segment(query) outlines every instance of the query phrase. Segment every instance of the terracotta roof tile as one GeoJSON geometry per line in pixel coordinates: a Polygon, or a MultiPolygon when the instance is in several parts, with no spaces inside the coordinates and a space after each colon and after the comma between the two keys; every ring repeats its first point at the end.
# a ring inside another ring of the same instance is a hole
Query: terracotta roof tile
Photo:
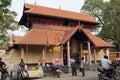
{"type": "Polygon", "coordinates": [[[24,11],[27,13],[42,15],[51,16],[56,17],[69,19],[78,20],[82,21],[89,22],[97,24],[99,24],[99,22],[98,22],[90,16],[87,14],[80,13],[68,11],[64,10],[56,9],[45,7],[40,6],[36,5],[29,4],[25,4],[25,7],[29,9],[29,10],[24,11]]]}
{"type": "Polygon", "coordinates": [[[21,39],[22,39],[23,36],[13,36],[13,42],[15,42],[21,39]]]}
{"type": "Polygon", "coordinates": [[[90,33],[90,31],[85,29],[81,29],[79,26],[75,27],[68,27],[52,26],[47,26],[49,25],[44,26],[46,25],[42,26],[44,25],[33,24],[33,26],[37,26],[35,27],[29,31],[26,35],[21,38],[23,39],[16,40],[15,44],[23,44],[38,45],[54,45],[65,44],[67,40],[69,40],[79,29],[83,31],[83,32],[90,40],[94,45],[94,47],[114,47],[114,46],[105,41],[94,35],[90,33]]]}
{"type": "Polygon", "coordinates": [[[5,50],[5,48],[0,48],[0,50],[5,50]]]}
{"type": "Polygon", "coordinates": [[[57,28],[50,26],[48,26],[50,27],[45,29],[44,26],[42,29],[42,27],[38,29],[39,28],[36,29],[34,28],[29,31],[22,39],[14,43],[17,44],[24,44],[39,45],[56,45],[60,44],[61,41],[64,34],[66,33],[64,32],[70,29],[74,29],[72,28],[64,28],[58,27],[60,28],[55,27],[57,28]]]}
{"type": "Polygon", "coordinates": [[[85,34],[90,40],[94,45],[96,47],[115,47],[113,45],[107,42],[96,36],[92,34],[91,34],[89,30],[82,29],[82,30],[85,34]]]}
{"type": "Polygon", "coordinates": [[[10,43],[10,45],[9,43],[5,50],[8,51],[12,49],[14,45],[14,43],[10,43]]]}
{"type": "Polygon", "coordinates": [[[62,40],[61,44],[63,44],[73,36],[71,35],[74,35],[76,31],[77,33],[77,29],[78,31],[80,26],[78,26],[76,27],[75,28],[65,32],[65,33],[62,40]]]}

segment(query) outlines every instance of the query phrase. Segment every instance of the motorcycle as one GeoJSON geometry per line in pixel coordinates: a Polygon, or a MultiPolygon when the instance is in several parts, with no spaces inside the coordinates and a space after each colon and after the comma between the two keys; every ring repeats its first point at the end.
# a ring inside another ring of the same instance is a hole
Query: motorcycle
{"type": "Polygon", "coordinates": [[[25,79],[29,78],[29,74],[28,74],[27,70],[24,69],[19,66],[20,70],[19,75],[20,73],[20,77],[23,79],[25,79]]]}
{"type": "Polygon", "coordinates": [[[56,75],[57,75],[58,79],[60,76],[60,69],[59,71],[58,67],[52,67],[50,72],[53,76],[56,75]]]}
{"type": "Polygon", "coordinates": [[[53,76],[57,76],[59,79],[60,75],[61,73],[62,75],[62,65],[52,65],[46,64],[46,70],[49,71],[50,75],[53,76]]]}
{"type": "Polygon", "coordinates": [[[120,80],[120,74],[119,70],[116,69],[116,67],[115,63],[113,63],[111,64],[112,70],[106,70],[104,69],[100,66],[99,65],[97,69],[98,71],[98,76],[99,80],[120,80]]]}

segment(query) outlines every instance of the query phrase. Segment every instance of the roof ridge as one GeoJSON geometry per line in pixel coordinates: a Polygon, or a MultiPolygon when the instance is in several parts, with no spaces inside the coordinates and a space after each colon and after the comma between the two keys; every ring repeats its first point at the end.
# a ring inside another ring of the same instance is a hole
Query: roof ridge
{"type": "Polygon", "coordinates": [[[56,9],[58,8],[44,6],[31,4],[25,3],[25,4],[34,6],[39,7],[41,7],[51,9],[62,11],[64,11],[68,12],[81,14],[85,15],[89,15],[88,14],[80,12],[78,12],[67,10],[63,9],[65,10],[61,9],[56,9]]]}
{"type": "Polygon", "coordinates": [[[56,8],[52,8],[44,6],[29,4],[25,4],[25,7],[29,9],[31,8],[35,8],[31,10],[27,10],[24,12],[28,13],[33,14],[45,15],[50,16],[63,18],[67,19],[78,20],[82,21],[89,22],[96,24],[99,24],[99,22],[94,19],[93,18],[93,17],[87,14],[83,13],[80,12],[80,13],[72,11],[65,10],[61,10],[56,8]],[[42,10],[37,10],[40,9],[42,10]],[[72,15],[74,16],[71,16],[72,15]]]}

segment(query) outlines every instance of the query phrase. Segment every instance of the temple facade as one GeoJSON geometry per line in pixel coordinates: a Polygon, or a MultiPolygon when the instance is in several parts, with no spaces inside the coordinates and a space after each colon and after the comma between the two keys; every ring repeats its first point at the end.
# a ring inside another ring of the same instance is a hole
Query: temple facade
{"type": "Polygon", "coordinates": [[[85,61],[89,64],[95,63],[102,58],[104,54],[110,54],[109,53],[109,49],[114,46],[98,37],[92,34],[91,35],[91,31],[95,26],[101,24],[98,22],[90,16],[86,14],[80,13],[51,8],[35,5],[30,4],[26,4],[24,5],[23,14],[20,21],[19,20],[19,25],[23,25],[30,30],[23,36],[22,37],[18,36],[14,36],[13,39],[13,43],[12,47],[6,57],[9,61],[9,62],[6,60],[7,64],[8,63],[12,64],[20,62],[20,59],[24,59],[24,61],[28,64],[42,63],[42,64],[44,67],[46,63],[52,63],[54,59],[60,59],[62,65],[70,67],[70,57],[73,56],[79,64],[81,57],[85,57],[85,61]],[[105,53],[103,51],[104,48],[105,52],[105,53]]]}

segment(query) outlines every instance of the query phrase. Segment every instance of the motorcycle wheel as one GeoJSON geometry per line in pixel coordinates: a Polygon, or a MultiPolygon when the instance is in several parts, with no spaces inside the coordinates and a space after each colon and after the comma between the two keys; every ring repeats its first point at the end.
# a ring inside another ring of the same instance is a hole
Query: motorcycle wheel
{"type": "Polygon", "coordinates": [[[109,80],[116,80],[114,77],[112,78],[107,79],[109,80]]]}
{"type": "Polygon", "coordinates": [[[99,80],[105,80],[102,75],[98,74],[98,76],[99,80]]]}
{"type": "Polygon", "coordinates": [[[115,79],[115,77],[112,77],[108,78],[110,77],[106,77],[104,76],[99,74],[98,76],[99,80],[118,80],[120,79],[115,79]]]}
{"type": "Polygon", "coordinates": [[[120,72],[118,71],[116,71],[115,75],[115,79],[118,80],[120,80],[120,72]]]}

